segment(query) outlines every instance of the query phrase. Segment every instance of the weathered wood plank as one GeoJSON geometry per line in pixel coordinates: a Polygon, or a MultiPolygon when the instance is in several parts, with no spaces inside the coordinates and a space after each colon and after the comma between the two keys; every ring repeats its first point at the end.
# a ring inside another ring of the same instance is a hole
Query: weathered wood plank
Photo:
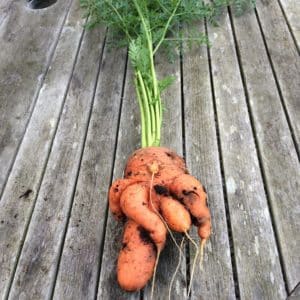
{"type": "MultiPolygon", "coordinates": [[[[270,57],[274,67],[287,112],[291,121],[291,125],[296,141],[299,151],[300,149],[300,80],[300,63],[299,54],[289,33],[289,31],[280,7],[277,1],[270,1],[266,3],[258,1],[257,6],[257,11],[267,46],[270,57]]],[[[299,8],[298,21],[300,25],[300,10],[299,8]]]]}
{"type": "Polygon", "coordinates": [[[9,13],[14,1],[10,0],[11,1],[2,1],[0,4],[0,27],[2,23],[5,19],[6,19],[9,13]]]}
{"type": "MultiPolygon", "coordinates": [[[[220,27],[213,29],[209,27],[209,37],[214,47],[210,49],[215,98],[221,145],[222,160],[226,185],[226,194],[229,208],[238,281],[240,297],[244,299],[285,299],[286,293],[270,216],[255,145],[245,99],[244,90],[240,74],[232,33],[228,16],[226,16],[220,27]]],[[[251,35],[248,29],[247,35],[251,35]]]]}
{"type": "MultiPolygon", "coordinates": [[[[238,18],[234,19],[242,66],[248,91],[255,129],[268,195],[270,201],[275,227],[278,236],[289,292],[299,282],[300,274],[300,255],[299,251],[300,239],[299,233],[300,227],[300,206],[299,202],[300,188],[300,168],[297,155],[272,73],[255,15],[251,14],[242,19],[238,18]]],[[[299,100],[300,90],[300,63],[287,32],[279,24],[285,25],[280,14],[279,7],[275,8],[270,1],[267,8],[258,3],[257,9],[263,26],[270,53],[288,110],[295,126],[295,134],[300,133],[299,128],[300,104],[299,100]]]]}
{"type": "MultiPolygon", "coordinates": [[[[123,176],[123,171],[127,158],[133,151],[139,147],[140,143],[140,121],[138,111],[138,106],[136,102],[134,89],[132,79],[132,74],[127,65],[125,86],[118,135],[116,152],[113,173],[113,179],[120,178],[123,176]]],[[[105,237],[102,255],[101,266],[97,298],[98,300],[107,299],[118,299],[122,300],[129,299],[136,300],[140,299],[140,293],[127,293],[121,290],[117,282],[116,271],[117,260],[118,254],[121,248],[123,228],[123,224],[115,221],[109,212],[105,232],[105,237]]],[[[105,199],[107,202],[107,194],[105,199]]]]}
{"type": "Polygon", "coordinates": [[[75,195],[74,202],[63,251],[54,294],[54,299],[94,299],[96,290],[100,264],[100,254],[105,228],[107,204],[107,193],[111,178],[119,116],[119,111],[124,73],[126,65],[126,50],[111,50],[105,49],[92,115],[75,195]]]}
{"type": "MultiPolygon", "coordinates": [[[[193,299],[235,299],[235,295],[228,234],[220,165],[217,140],[215,119],[207,51],[207,47],[195,47],[191,50],[186,49],[183,56],[184,101],[185,107],[185,122],[186,158],[190,173],[201,180],[208,193],[208,201],[212,217],[212,235],[205,249],[204,272],[200,272],[199,268],[197,265],[191,297],[193,299]]],[[[192,262],[195,255],[195,251],[193,246],[190,247],[190,261],[192,262]]],[[[196,230],[193,230],[193,236],[199,244],[196,230]]],[[[202,24],[198,29],[204,33],[205,29],[202,24]]]]}
{"type": "Polygon", "coordinates": [[[36,11],[26,8],[26,1],[2,1],[0,5],[0,42],[1,46],[0,57],[0,163],[1,170],[0,175],[0,195],[1,195],[20,143],[32,111],[47,69],[53,54],[61,29],[70,6],[71,1],[60,1],[55,5],[49,9],[36,11]]]}
{"type": "Polygon", "coordinates": [[[35,207],[17,267],[9,296],[10,299],[18,299],[23,297],[33,299],[47,299],[51,298],[61,248],[73,198],[85,140],[97,77],[100,56],[104,39],[105,30],[98,30],[93,32],[85,32],[78,57],[72,77],[66,99],[45,172],[37,198],[35,207]]]}
{"type": "Polygon", "coordinates": [[[279,0],[283,9],[289,25],[291,29],[297,44],[298,50],[299,52],[300,46],[300,6],[298,2],[294,0],[279,0]]]}
{"type": "Polygon", "coordinates": [[[15,166],[12,171],[6,185],[0,205],[0,266],[1,270],[0,277],[0,294],[7,292],[14,271],[14,266],[17,261],[20,249],[22,245],[27,228],[35,202],[49,153],[67,88],[70,78],[79,42],[83,31],[79,7],[78,3],[74,2],[67,19],[51,65],[43,86],[39,94],[36,105],[15,162],[15,166]]]}
{"type": "MultiPolygon", "coordinates": [[[[160,79],[166,76],[171,75],[175,77],[175,81],[165,92],[162,96],[165,109],[163,117],[162,138],[162,146],[168,147],[182,156],[183,152],[182,123],[181,85],[181,74],[180,59],[179,55],[174,58],[174,62],[169,63],[167,58],[163,55],[158,53],[156,61],[157,74],[160,79]]],[[[169,237],[165,247],[162,252],[157,270],[154,293],[154,299],[168,299],[169,288],[171,279],[176,269],[179,258],[179,251],[178,249],[170,237],[169,237]]],[[[171,299],[186,299],[187,290],[186,289],[187,282],[186,277],[186,261],[185,257],[182,257],[181,264],[173,284],[171,291],[171,299]]],[[[151,299],[151,282],[145,287],[143,295],[144,299],[151,299]]],[[[183,236],[179,234],[173,234],[179,246],[183,236]]],[[[185,254],[185,247],[182,252],[185,254]]]]}

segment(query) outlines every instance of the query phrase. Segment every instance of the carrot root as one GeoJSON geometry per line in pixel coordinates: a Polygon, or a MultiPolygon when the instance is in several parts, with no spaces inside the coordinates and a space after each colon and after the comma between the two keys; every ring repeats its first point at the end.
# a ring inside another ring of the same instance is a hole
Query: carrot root
{"type": "Polygon", "coordinates": [[[175,271],[172,276],[169,288],[168,295],[168,299],[171,300],[171,292],[174,281],[178,272],[179,268],[181,264],[183,253],[182,249],[184,244],[184,236],[180,244],[179,251],[179,258],[178,263],[176,267],[175,271]]]}
{"type": "Polygon", "coordinates": [[[200,270],[203,271],[203,266],[204,252],[204,248],[207,241],[207,239],[202,239],[200,243],[200,270]]]}
{"type": "Polygon", "coordinates": [[[150,300],[152,300],[154,295],[155,283],[157,269],[158,263],[160,256],[161,251],[159,251],[158,250],[157,255],[155,263],[153,276],[152,281],[151,291],[150,300]]]}
{"type": "Polygon", "coordinates": [[[198,258],[199,252],[199,248],[195,241],[191,238],[189,234],[186,232],[185,234],[190,242],[191,241],[192,245],[193,244],[196,249],[195,256],[193,262],[192,269],[191,273],[189,286],[188,288],[188,292],[187,296],[189,297],[191,290],[193,282],[195,269],[196,267],[196,263],[198,258]]]}

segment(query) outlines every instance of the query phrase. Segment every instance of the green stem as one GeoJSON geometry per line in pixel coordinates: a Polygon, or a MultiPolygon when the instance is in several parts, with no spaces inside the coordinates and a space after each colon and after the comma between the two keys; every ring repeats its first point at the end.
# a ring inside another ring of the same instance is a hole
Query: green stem
{"type": "Polygon", "coordinates": [[[148,27],[146,23],[145,18],[141,10],[139,4],[138,6],[137,0],[133,0],[136,8],[141,19],[143,25],[147,40],[149,53],[150,64],[152,77],[153,85],[153,93],[154,99],[156,99],[158,95],[158,86],[155,69],[154,66],[154,61],[153,46],[150,28],[148,27]]]}
{"type": "Polygon", "coordinates": [[[109,1],[105,0],[104,0],[106,4],[107,3],[110,6],[113,11],[115,12],[119,19],[122,24],[123,28],[122,26],[121,28],[125,33],[129,41],[132,41],[132,39],[127,29],[127,27],[122,17],[119,12],[114,5],[112,5],[109,1]]]}
{"type": "Polygon", "coordinates": [[[155,141],[155,145],[158,146],[160,145],[161,126],[161,117],[159,107],[160,98],[156,101],[155,106],[155,120],[156,122],[155,127],[157,128],[156,133],[155,141]]]}
{"type": "Polygon", "coordinates": [[[168,29],[170,25],[170,23],[172,20],[174,16],[181,1],[182,0],[178,0],[178,1],[174,9],[165,26],[164,29],[163,33],[160,40],[156,46],[153,52],[153,55],[155,55],[155,54],[164,40],[168,29]]]}
{"type": "Polygon", "coordinates": [[[151,124],[151,119],[149,107],[149,99],[148,99],[146,91],[144,82],[140,71],[137,71],[137,75],[140,88],[141,86],[142,98],[143,106],[145,114],[145,126],[147,141],[147,146],[151,146],[152,144],[151,124]]]}
{"type": "MultiPolygon", "coordinates": [[[[153,103],[150,102],[149,104],[151,119],[151,126],[152,140],[155,140],[155,136],[156,136],[157,129],[155,125],[155,114],[154,110],[153,103]]],[[[145,86],[148,99],[151,99],[151,96],[149,88],[146,84],[145,86]]]]}
{"type": "Polygon", "coordinates": [[[143,102],[141,98],[140,91],[139,93],[139,88],[137,78],[137,74],[135,74],[134,82],[137,96],[140,111],[141,119],[141,146],[143,147],[147,147],[146,127],[145,118],[145,114],[143,106],[143,102]]]}

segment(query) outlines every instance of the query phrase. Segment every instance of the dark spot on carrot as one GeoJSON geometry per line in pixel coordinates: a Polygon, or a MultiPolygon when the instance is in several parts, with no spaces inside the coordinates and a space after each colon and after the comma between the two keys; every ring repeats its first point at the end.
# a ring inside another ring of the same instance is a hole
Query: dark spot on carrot
{"type": "Polygon", "coordinates": [[[195,226],[199,226],[206,222],[208,219],[207,217],[203,217],[201,218],[197,218],[197,225],[195,226]]]}
{"type": "Polygon", "coordinates": [[[175,159],[176,157],[174,156],[177,156],[173,154],[175,153],[169,152],[165,152],[167,156],[171,158],[171,159],[175,159]]]}
{"type": "Polygon", "coordinates": [[[191,215],[191,219],[194,226],[195,225],[197,227],[200,225],[196,217],[195,217],[191,215]]]}
{"type": "Polygon", "coordinates": [[[132,175],[132,171],[128,171],[130,172],[127,172],[127,176],[131,176],[132,175]]]}
{"type": "Polygon", "coordinates": [[[139,232],[139,236],[141,240],[144,244],[151,244],[153,248],[154,251],[156,251],[156,247],[150,236],[149,232],[145,230],[142,226],[138,226],[137,228],[139,232]]]}
{"type": "Polygon", "coordinates": [[[119,190],[120,189],[116,188],[115,187],[114,192],[118,193],[116,192],[119,192],[119,190]]]}
{"type": "Polygon", "coordinates": [[[127,243],[122,243],[122,249],[126,248],[127,247],[127,243]]]}
{"type": "Polygon", "coordinates": [[[170,193],[170,196],[174,199],[180,202],[183,202],[184,198],[180,197],[176,194],[174,193],[170,193]]]}
{"type": "Polygon", "coordinates": [[[33,191],[31,189],[27,189],[26,192],[19,196],[19,198],[28,198],[28,197],[33,191]]]}
{"type": "Polygon", "coordinates": [[[145,243],[148,244],[152,241],[149,234],[142,226],[138,226],[137,228],[139,232],[140,239],[145,243]]]}
{"type": "Polygon", "coordinates": [[[165,195],[166,197],[169,193],[168,190],[165,186],[159,185],[155,185],[154,188],[155,192],[160,195],[165,195]]]}
{"type": "Polygon", "coordinates": [[[193,187],[194,190],[197,190],[197,187],[193,187]]]}

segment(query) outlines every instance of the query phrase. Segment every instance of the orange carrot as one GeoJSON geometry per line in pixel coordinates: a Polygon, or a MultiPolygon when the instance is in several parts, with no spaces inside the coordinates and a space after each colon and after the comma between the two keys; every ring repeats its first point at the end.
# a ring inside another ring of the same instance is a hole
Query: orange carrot
{"type": "Polygon", "coordinates": [[[124,215],[120,206],[120,197],[124,190],[127,186],[134,182],[133,180],[127,179],[119,179],[115,181],[114,181],[112,185],[109,190],[109,207],[112,213],[117,220],[121,220],[124,216],[124,215]]]}
{"type": "MultiPolygon", "coordinates": [[[[126,246],[121,252],[118,263],[118,279],[121,286],[127,290],[136,290],[143,287],[152,275],[154,269],[156,269],[160,254],[165,244],[167,231],[173,230],[184,233],[188,240],[192,242],[198,253],[199,247],[189,235],[188,231],[192,223],[198,227],[198,234],[201,239],[200,250],[200,264],[202,264],[204,246],[211,233],[211,219],[206,198],[206,193],[200,182],[188,173],[183,159],[169,149],[162,147],[149,147],[136,150],[128,160],[124,174],[125,178],[115,181],[109,191],[109,205],[112,212],[117,219],[127,218],[131,221],[127,222],[124,238],[126,246]],[[155,257],[151,256],[151,269],[145,258],[145,253],[149,252],[149,245],[141,247],[141,240],[137,236],[138,229],[147,235],[156,247],[155,257]],[[145,264],[145,270],[142,266],[139,271],[144,270],[145,276],[139,274],[139,278],[134,279],[137,274],[136,267],[145,264]],[[135,238],[128,244],[130,234],[135,238]],[[135,257],[141,252],[139,260],[135,257]],[[130,255],[128,248],[132,253],[130,255]],[[127,273],[132,271],[132,274],[127,273]]],[[[197,254],[194,261],[192,271],[193,276],[196,263],[197,254]]],[[[154,272],[152,290],[153,291],[155,279],[155,271],[154,272]]],[[[178,246],[180,254],[182,249],[178,246]]]]}
{"type": "Polygon", "coordinates": [[[165,197],[165,196],[161,198],[160,204],[161,214],[171,230],[178,232],[185,233],[190,229],[191,225],[191,218],[189,213],[183,205],[176,200],[175,200],[170,197],[165,197]]]}
{"type": "Polygon", "coordinates": [[[122,210],[126,216],[133,220],[147,230],[150,234],[150,236],[156,245],[159,252],[164,246],[166,239],[166,229],[163,223],[157,214],[152,211],[148,208],[148,190],[146,184],[137,183],[129,186],[125,189],[121,196],[120,202],[122,210]]]}
{"type": "Polygon", "coordinates": [[[144,287],[150,278],[152,277],[156,259],[156,248],[149,235],[148,232],[132,220],[128,220],[125,227],[124,233],[122,250],[120,252],[117,265],[117,276],[119,284],[124,290],[131,291],[136,291],[144,287]]]}

